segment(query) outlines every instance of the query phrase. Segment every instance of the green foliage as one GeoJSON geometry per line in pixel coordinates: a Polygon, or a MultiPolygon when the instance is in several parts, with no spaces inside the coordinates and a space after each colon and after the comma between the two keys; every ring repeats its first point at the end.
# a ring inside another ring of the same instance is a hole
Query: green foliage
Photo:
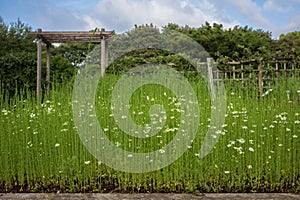
{"type": "MultiPolygon", "coordinates": [[[[145,25],[143,26],[137,26],[132,30],[120,35],[115,36],[111,41],[110,39],[109,47],[110,53],[113,61],[106,71],[109,73],[120,73],[138,65],[151,63],[166,64],[182,72],[189,72],[190,70],[195,71],[191,63],[187,62],[181,54],[181,52],[186,52],[191,59],[199,58],[206,62],[207,52],[201,49],[199,51],[192,48],[196,42],[192,41],[188,37],[171,30],[172,29],[165,28],[161,30],[150,25],[150,26],[145,25]],[[169,52],[170,48],[174,52],[169,52]]],[[[97,57],[99,50],[97,53],[93,57],[97,57]]]]}
{"type": "Polygon", "coordinates": [[[36,46],[33,42],[34,38],[29,33],[31,32],[31,28],[19,20],[16,22],[9,24],[10,25],[6,24],[5,23],[1,17],[0,18],[0,57],[5,56],[12,53],[19,52],[36,52],[36,46]]]}
{"type": "Polygon", "coordinates": [[[30,90],[34,90],[35,86],[35,82],[32,81],[37,79],[35,78],[36,72],[36,55],[35,53],[25,52],[14,52],[16,53],[11,53],[0,57],[0,75],[1,79],[0,79],[2,86],[4,90],[4,93],[10,96],[14,94],[16,90],[20,90],[24,88],[25,84],[30,90]]]}
{"type": "MultiPolygon", "coordinates": [[[[77,70],[77,68],[72,65],[72,63],[65,58],[60,54],[56,54],[58,55],[52,55],[51,58],[51,74],[52,72],[51,78],[51,82],[56,82],[63,83],[63,84],[72,80],[76,74],[77,70]]],[[[44,71],[46,70],[45,68],[44,71]]]]}
{"type": "Polygon", "coordinates": [[[192,28],[188,26],[180,27],[175,24],[169,24],[163,28],[165,28],[177,31],[187,35],[195,40],[204,47],[205,50],[217,61],[222,62],[252,59],[253,58],[260,60],[261,59],[267,59],[269,58],[273,43],[270,33],[259,29],[255,30],[246,26],[244,27],[235,26],[234,28],[226,29],[223,28],[222,24],[218,24],[214,23],[212,26],[207,22],[199,28],[192,28]]]}
{"type": "Polygon", "coordinates": [[[276,55],[277,59],[283,59],[288,60],[299,61],[300,59],[300,31],[296,32],[292,32],[285,34],[287,35],[282,34],[279,39],[279,40],[276,41],[275,45],[276,55]]]}
{"type": "MultiPolygon", "coordinates": [[[[207,86],[197,79],[188,80],[197,93],[201,116],[197,135],[192,145],[179,159],[169,166],[157,171],[139,174],[120,172],[106,166],[94,158],[83,145],[76,132],[76,127],[73,121],[72,104],[72,86],[56,87],[51,92],[51,99],[41,104],[29,95],[25,98],[18,94],[9,101],[0,97],[0,192],[193,192],[290,192],[299,193],[300,189],[299,177],[300,173],[299,147],[300,143],[300,108],[297,102],[297,90],[300,85],[299,78],[286,79],[284,76],[276,85],[270,94],[262,98],[257,98],[257,87],[250,82],[245,89],[245,84],[230,83],[226,84],[227,102],[226,118],[219,139],[212,152],[202,160],[197,157],[210,120],[210,100],[206,94],[207,86]],[[289,97],[286,90],[290,91],[289,97]]],[[[149,106],[158,103],[164,103],[168,120],[167,126],[158,133],[160,137],[153,137],[144,139],[131,137],[119,129],[110,108],[112,86],[120,79],[117,75],[106,75],[98,84],[95,108],[99,122],[105,129],[106,134],[114,144],[129,151],[142,152],[161,148],[177,133],[175,128],[178,124],[180,105],[175,102],[183,101],[185,97],[176,98],[168,88],[145,85],[132,95],[130,113],[134,120],[145,125],[149,120],[149,106]]],[[[81,105],[90,107],[92,105],[81,105]]]]}
{"type": "Polygon", "coordinates": [[[106,73],[115,74],[123,73],[133,67],[137,67],[138,65],[149,64],[158,64],[167,65],[179,71],[185,73],[183,72],[189,73],[187,72],[195,71],[195,69],[192,64],[179,55],[162,50],[152,49],[138,49],[122,56],[113,62],[108,68],[106,72],[106,73]]]}
{"type": "MultiPolygon", "coordinates": [[[[4,90],[5,95],[12,96],[17,91],[23,90],[24,86],[31,91],[35,90],[36,84],[36,65],[37,67],[36,45],[34,42],[35,38],[29,33],[33,30],[28,26],[19,20],[15,23],[7,24],[0,17],[0,82],[1,86],[4,90]]],[[[52,48],[50,67],[51,67],[52,81],[56,80],[61,83],[70,81],[74,76],[76,69],[74,66],[76,66],[84,60],[87,46],[83,44],[84,45],[63,45],[57,48],[52,48]]],[[[43,61],[42,77],[46,77],[46,55],[45,48],[43,48],[43,61]]],[[[45,86],[45,79],[42,79],[42,85],[45,86]]]]}
{"type": "MultiPolygon", "coordinates": [[[[176,45],[181,47],[185,44],[186,49],[178,49],[189,53],[193,57],[200,57],[204,62],[208,54],[216,61],[221,63],[220,68],[230,71],[229,66],[225,64],[230,61],[251,60],[255,59],[258,62],[272,60],[292,60],[296,62],[300,60],[300,32],[292,32],[280,36],[279,40],[275,40],[271,38],[271,33],[260,29],[255,30],[247,26],[243,27],[237,26],[229,29],[225,29],[222,24],[210,24],[207,22],[201,26],[194,28],[187,26],[180,26],[176,24],[170,23],[161,29],[156,28],[151,24],[138,26],[123,34],[115,35],[110,43],[109,50],[114,61],[107,70],[108,73],[118,73],[123,72],[130,68],[141,64],[156,63],[169,65],[180,71],[185,71],[188,73],[194,70],[192,65],[176,52],[167,52],[161,47],[165,46],[174,47],[171,49],[176,49],[176,45]],[[183,37],[176,33],[172,39],[163,39],[158,37],[162,31],[163,34],[171,30],[176,31],[190,37],[203,46],[206,51],[196,52],[190,52],[194,49],[189,49],[189,42],[183,37]],[[134,38],[135,43],[130,43],[130,38],[134,38]]],[[[34,90],[36,82],[36,49],[35,38],[29,34],[32,30],[29,26],[23,23],[19,20],[13,23],[7,24],[0,17],[0,71],[1,75],[0,80],[2,86],[9,95],[15,94],[15,89],[21,90],[26,84],[30,90],[34,90]]],[[[81,44],[62,44],[59,46],[51,49],[51,77],[61,83],[68,82],[73,79],[77,69],[83,66],[88,62],[96,63],[100,64],[100,45],[83,43],[81,44]]],[[[43,77],[45,77],[45,48],[43,48],[43,77]]]]}
{"type": "Polygon", "coordinates": [[[9,24],[10,25],[5,24],[2,18],[0,18],[0,82],[3,88],[5,93],[9,96],[13,95],[17,90],[22,90],[25,84],[29,89],[33,89],[36,84],[32,81],[36,79],[34,76],[36,73],[36,50],[35,46],[33,42],[34,38],[29,35],[31,28],[26,25],[19,20],[17,22],[9,24]]]}
{"type": "Polygon", "coordinates": [[[64,58],[75,67],[78,67],[84,63],[86,58],[89,53],[89,51],[95,47],[96,45],[97,44],[75,43],[69,43],[71,44],[66,43],[64,44],[62,44],[52,50],[52,55],[59,55],[63,58],[64,58]]]}

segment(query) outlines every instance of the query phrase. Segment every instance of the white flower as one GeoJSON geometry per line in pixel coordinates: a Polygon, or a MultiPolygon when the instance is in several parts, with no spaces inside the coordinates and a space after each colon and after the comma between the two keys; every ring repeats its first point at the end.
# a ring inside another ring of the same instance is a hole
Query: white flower
{"type": "Polygon", "coordinates": [[[232,113],[233,115],[238,114],[238,111],[232,111],[232,113]]]}
{"type": "Polygon", "coordinates": [[[223,128],[227,127],[227,124],[223,124],[222,127],[223,128]]]}
{"type": "Polygon", "coordinates": [[[165,153],[165,150],[163,149],[159,149],[159,151],[161,154],[165,153]]]}
{"type": "Polygon", "coordinates": [[[248,150],[251,152],[254,152],[254,149],[251,147],[250,146],[248,150]]]}
{"type": "Polygon", "coordinates": [[[299,137],[296,135],[291,136],[294,138],[295,138],[299,137]]]}
{"type": "Polygon", "coordinates": [[[127,154],[129,155],[126,157],[130,158],[134,156],[132,154],[127,154]]]}
{"type": "Polygon", "coordinates": [[[248,167],[247,165],[248,169],[252,169],[252,165],[248,165],[248,167]]]}
{"type": "Polygon", "coordinates": [[[236,140],[242,144],[246,142],[245,141],[242,137],[241,139],[238,139],[236,140]]]}
{"type": "Polygon", "coordinates": [[[5,110],[7,109],[2,109],[3,116],[4,114],[5,116],[8,115],[9,111],[5,110]]]}
{"type": "Polygon", "coordinates": [[[52,107],[48,107],[47,110],[47,111],[49,115],[52,111],[53,110],[52,107]]]}
{"type": "Polygon", "coordinates": [[[244,148],[240,147],[232,147],[239,152],[241,154],[245,153],[241,150],[244,148]]]}
{"type": "Polygon", "coordinates": [[[87,165],[91,163],[91,161],[85,161],[85,162],[83,163],[87,165]]]}
{"type": "Polygon", "coordinates": [[[117,147],[121,146],[121,143],[117,141],[116,144],[117,147]]]}
{"type": "Polygon", "coordinates": [[[178,102],[173,105],[177,106],[180,106],[181,104],[181,102],[178,102]]]}
{"type": "Polygon", "coordinates": [[[61,144],[57,143],[56,142],[55,147],[59,147],[60,145],[61,144]]]}
{"type": "Polygon", "coordinates": [[[284,121],[288,118],[286,116],[282,116],[280,119],[283,121],[284,121]]]}
{"type": "Polygon", "coordinates": [[[225,174],[229,174],[231,172],[229,171],[224,171],[225,174]]]}

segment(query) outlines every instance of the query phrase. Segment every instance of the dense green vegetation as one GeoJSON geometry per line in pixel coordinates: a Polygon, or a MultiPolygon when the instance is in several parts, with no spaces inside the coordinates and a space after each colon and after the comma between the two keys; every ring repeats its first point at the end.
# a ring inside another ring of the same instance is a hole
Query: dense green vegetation
{"type": "MultiPolygon", "coordinates": [[[[37,102],[35,98],[29,97],[16,96],[10,101],[1,101],[0,128],[0,192],[7,192],[50,192],[54,191],[69,192],[171,192],[300,192],[299,172],[300,164],[299,156],[300,134],[300,107],[298,103],[296,90],[300,88],[299,78],[283,79],[279,81],[271,93],[263,98],[257,97],[257,87],[252,83],[246,86],[226,84],[227,100],[226,118],[222,131],[215,130],[220,136],[218,142],[211,153],[202,160],[197,157],[201,145],[209,124],[210,114],[210,99],[207,93],[207,88],[203,81],[194,77],[189,80],[197,94],[201,116],[197,136],[191,147],[179,159],[169,166],[153,172],[137,174],[117,171],[108,167],[97,160],[84,148],[76,131],[76,127],[73,121],[71,100],[72,86],[58,87],[52,90],[51,100],[41,103],[37,102]]],[[[177,132],[178,118],[169,116],[180,116],[180,100],[167,90],[153,85],[148,85],[135,92],[132,97],[132,105],[130,112],[136,122],[144,124],[148,122],[150,116],[146,108],[158,102],[165,105],[167,120],[166,124],[156,136],[143,139],[132,137],[122,132],[118,127],[110,109],[112,87],[120,76],[108,75],[100,81],[96,98],[96,105],[98,120],[106,134],[115,145],[132,152],[145,152],[160,148],[168,143],[177,132]]]]}
{"type": "MultiPolygon", "coordinates": [[[[211,101],[207,86],[201,77],[197,74],[189,72],[194,70],[191,64],[176,54],[145,46],[120,56],[107,68],[107,74],[99,81],[95,98],[95,107],[98,122],[111,142],[125,150],[135,152],[148,152],[162,148],[173,139],[177,132],[182,113],[180,101],[184,101],[186,97],[178,97],[165,87],[152,84],[145,85],[134,92],[130,100],[130,115],[136,124],[147,125],[151,118],[149,109],[155,104],[164,104],[165,113],[156,113],[165,115],[166,123],[155,136],[142,139],[131,136],[121,131],[112,112],[111,102],[114,85],[127,70],[137,65],[151,63],[166,64],[186,73],[184,75],[196,93],[199,104],[200,115],[198,132],[195,141],[180,158],[170,165],[159,170],[146,173],[128,173],[115,170],[95,159],[83,145],[77,132],[78,127],[74,124],[72,101],[73,81],[77,71],[85,62],[92,48],[97,46],[89,44],[65,44],[52,48],[51,56],[52,90],[49,100],[35,98],[36,66],[36,46],[30,34],[31,28],[20,21],[7,25],[1,18],[0,23],[0,181],[0,192],[192,192],[300,192],[300,162],[299,158],[300,134],[299,74],[289,76],[278,76],[268,93],[262,96],[258,94],[257,80],[253,79],[242,82],[227,81],[225,85],[226,93],[226,115],[222,130],[216,130],[216,134],[221,135],[212,152],[203,159],[199,159],[199,152],[206,133],[210,127],[211,113],[211,101]]],[[[278,60],[282,59],[299,63],[300,55],[300,33],[296,32],[281,35],[278,40],[272,39],[271,33],[246,27],[236,27],[226,30],[219,24],[207,23],[198,28],[182,27],[175,24],[168,24],[160,31],[175,30],[187,35],[201,44],[216,61],[221,62],[255,59],[259,61],[278,60]]],[[[148,37],[150,33],[146,31],[140,35],[135,35],[143,26],[137,26],[132,30],[115,38],[115,44],[126,41],[127,36],[134,35],[138,41],[147,37],[152,44],[156,41],[156,37],[148,37]]],[[[152,27],[152,34],[160,30],[152,27]]]]}

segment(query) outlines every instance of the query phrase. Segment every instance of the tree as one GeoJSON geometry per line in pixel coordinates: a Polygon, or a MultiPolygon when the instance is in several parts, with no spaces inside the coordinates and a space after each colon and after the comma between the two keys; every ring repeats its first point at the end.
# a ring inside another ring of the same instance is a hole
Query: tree
{"type": "Polygon", "coordinates": [[[36,45],[33,43],[34,39],[30,34],[31,28],[19,20],[16,22],[10,24],[6,24],[0,16],[0,80],[1,86],[5,94],[10,96],[14,94],[16,89],[18,90],[23,89],[26,84],[30,90],[32,88],[36,85],[31,82],[35,79],[36,59],[36,45]]]}
{"type": "Polygon", "coordinates": [[[273,43],[270,32],[266,32],[260,29],[256,30],[251,29],[247,26],[243,27],[236,26],[233,28],[228,29],[224,29],[222,24],[215,23],[211,25],[207,22],[200,27],[196,28],[191,28],[188,26],[180,27],[175,24],[169,24],[165,27],[179,32],[187,35],[192,38],[204,47],[205,50],[217,61],[223,62],[237,60],[242,60],[254,58],[263,58],[268,57],[270,53],[271,47],[273,43]]]}
{"type": "MultiPolygon", "coordinates": [[[[6,24],[0,16],[0,80],[1,88],[5,94],[3,95],[13,96],[17,91],[21,90],[25,87],[31,91],[35,91],[36,85],[36,70],[37,62],[35,38],[30,33],[33,29],[19,20],[10,24],[6,24]]],[[[57,48],[52,48],[51,57],[51,66],[52,82],[55,81],[61,83],[69,82],[74,76],[76,71],[76,66],[84,60],[89,45],[75,44],[63,45],[57,48]]],[[[46,55],[45,48],[43,48],[43,64],[42,77],[45,77],[46,55]]],[[[43,79],[42,85],[45,86],[45,79],[43,79]]]]}
{"type": "Polygon", "coordinates": [[[276,59],[280,59],[298,61],[300,60],[300,31],[296,31],[298,32],[288,32],[290,33],[280,35],[280,36],[279,40],[276,41],[274,45],[275,52],[273,53],[276,55],[276,59]]]}

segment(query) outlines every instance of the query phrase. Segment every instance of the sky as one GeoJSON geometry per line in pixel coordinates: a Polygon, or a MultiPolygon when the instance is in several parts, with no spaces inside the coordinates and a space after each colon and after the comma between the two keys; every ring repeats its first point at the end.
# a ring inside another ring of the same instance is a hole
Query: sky
{"type": "Polygon", "coordinates": [[[15,22],[19,19],[26,24],[30,26],[35,30],[41,28],[45,31],[85,31],[97,28],[104,28],[109,31],[113,30],[117,33],[122,33],[132,29],[135,24],[139,25],[151,23],[157,27],[161,27],[171,23],[175,23],[182,26],[199,27],[206,22],[223,24],[224,28],[230,28],[238,25],[243,27],[246,26],[271,32],[273,38],[277,38],[281,33],[285,34],[292,31],[300,31],[300,0],[0,0],[0,15],[6,23],[15,22]]]}

